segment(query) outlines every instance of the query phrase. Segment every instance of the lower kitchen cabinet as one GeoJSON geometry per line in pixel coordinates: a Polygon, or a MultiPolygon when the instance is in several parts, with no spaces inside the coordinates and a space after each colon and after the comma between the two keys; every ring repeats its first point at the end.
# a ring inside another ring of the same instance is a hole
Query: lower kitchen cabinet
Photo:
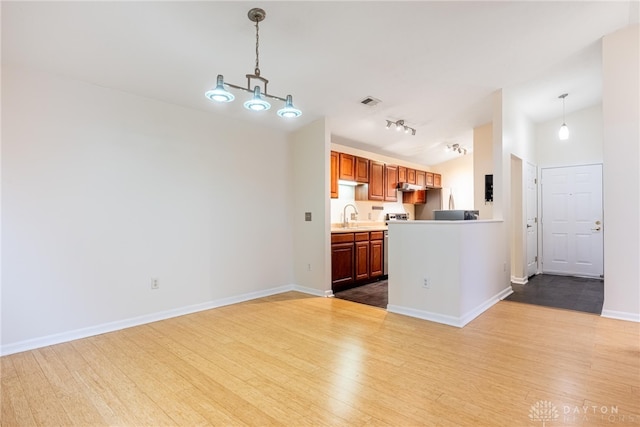
{"type": "Polygon", "coordinates": [[[369,276],[371,279],[384,275],[384,232],[382,231],[370,232],[369,251],[370,260],[369,263],[369,276]]]}
{"type": "Polygon", "coordinates": [[[356,285],[362,284],[383,275],[384,249],[383,231],[374,231],[372,232],[337,233],[331,234],[332,290],[336,292],[350,288],[356,285]]]}
{"type": "Polygon", "coordinates": [[[354,270],[355,250],[353,241],[346,243],[332,243],[331,251],[332,273],[332,290],[346,288],[355,281],[354,270]]]}

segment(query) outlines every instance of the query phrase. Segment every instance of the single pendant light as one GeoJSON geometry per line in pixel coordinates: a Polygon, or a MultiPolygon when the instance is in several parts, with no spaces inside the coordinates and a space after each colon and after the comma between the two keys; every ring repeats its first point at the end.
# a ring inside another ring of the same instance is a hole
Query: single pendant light
{"type": "Polygon", "coordinates": [[[567,124],[566,126],[565,117],[565,98],[569,95],[566,93],[561,95],[560,94],[559,98],[562,99],[563,105],[563,123],[560,128],[558,134],[560,140],[567,140],[569,137],[569,130],[567,124]]]}

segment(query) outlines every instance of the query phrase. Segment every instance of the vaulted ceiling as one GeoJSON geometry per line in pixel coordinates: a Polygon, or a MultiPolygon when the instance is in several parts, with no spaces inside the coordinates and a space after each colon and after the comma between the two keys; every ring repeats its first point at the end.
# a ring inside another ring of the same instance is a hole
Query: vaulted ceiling
{"type": "Polygon", "coordinates": [[[557,95],[567,92],[566,109],[569,113],[601,102],[601,64],[600,41],[603,36],[638,21],[638,2],[529,1],[341,2],[204,2],[2,2],[2,63],[28,67],[155,99],[288,131],[292,131],[319,118],[326,117],[335,142],[430,166],[451,158],[443,149],[447,144],[458,143],[472,149],[472,128],[492,121],[491,93],[505,87],[517,93],[524,111],[535,123],[561,116],[562,105],[557,95]],[[260,25],[260,69],[269,82],[269,92],[279,96],[293,95],[294,104],[304,112],[300,119],[283,119],[274,114],[279,105],[264,113],[252,113],[241,107],[246,94],[236,92],[236,101],[229,104],[212,103],[203,96],[205,91],[215,86],[216,74],[223,74],[226,81],[242,86],[246,85],[245,74],[253,73],[255,62],[255,29],[246,12],[255,6],[265,9],[267,17],[260,25]],[[403,120],[417,132],[415,136],[385,130],[386,120],[403,120]],[[370,96],[382,101],[372,108],[359,101],[370,96]]]}

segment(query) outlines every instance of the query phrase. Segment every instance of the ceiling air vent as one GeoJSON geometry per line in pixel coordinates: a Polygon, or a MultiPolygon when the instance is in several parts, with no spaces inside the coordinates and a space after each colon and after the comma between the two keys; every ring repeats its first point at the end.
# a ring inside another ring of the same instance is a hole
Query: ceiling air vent
{"type": "Polygon", "coordinates": [[[367,97],[360,101],[361,104],[372,107],[376,105],[381,102],[380,100],[370,96],[367,97]]]}

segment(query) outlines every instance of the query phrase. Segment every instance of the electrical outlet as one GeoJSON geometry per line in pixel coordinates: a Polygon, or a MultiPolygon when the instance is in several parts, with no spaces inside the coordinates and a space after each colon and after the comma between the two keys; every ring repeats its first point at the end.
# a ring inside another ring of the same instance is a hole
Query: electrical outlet
{"type": "Polygon", "coordinates": [[[429,278],[425,277],[423,280],[423,282],[422,287],[426,289],[430,289],[431,283],[429,278]]]}
{"type": "Polygon", "coordinates": [[[372,220],[372,213],[368,213],[368,220],[372,220]]]}
{"type": "Polygon", "coordinates": [[[307,265],[307,271],[312,271],[312,267],[310,263],[307,265]]]}
{"type": "Polygon", "coordinates": [[[151,281],[151,289],[159,289],[159,283],[157,278],[152,278],[151,281]]]}

